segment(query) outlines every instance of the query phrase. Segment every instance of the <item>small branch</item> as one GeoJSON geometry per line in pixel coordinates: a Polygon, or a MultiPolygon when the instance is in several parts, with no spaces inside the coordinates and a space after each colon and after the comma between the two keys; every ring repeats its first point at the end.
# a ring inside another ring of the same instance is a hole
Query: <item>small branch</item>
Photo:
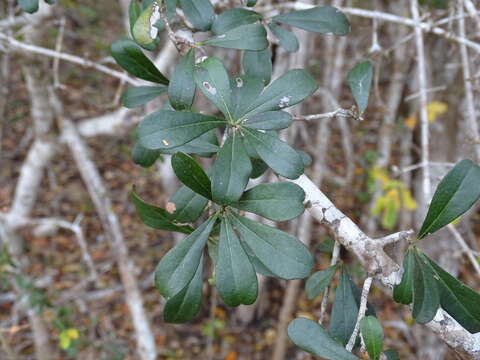
{"type": "Polygon", "coordinates": [[[353,118],[356,120],[363,120],[363,118],[357,114],[353,107],[350,109],[346,109],[340,108],[336,110],[330,112],[318,114],[306,115],[297,115],[293,117],[294,120],[301,121],[310,121],[314,120],[327,119],[337,117],[353,118]]]}
{"type": "Polygon", "coordinates": [[[368,295],[373,281],[373,277],[369,276],[364,282],[362,290],[360,303],[359,310],[357,318],[353,332],[346,346],[347,351],[351,352],[355,344],[359,331],[361,321],[365,314],[367,306],[368,295]]]}
{"type": "Polygon", "coordinates": [[[447,227],[461,247],[464,253],[466,254],[478,275],[480,275],[480,265],[475,256],[472,250],[467,244],[461,235],[455,227],[454,225],[450,224],[447,227]]]}

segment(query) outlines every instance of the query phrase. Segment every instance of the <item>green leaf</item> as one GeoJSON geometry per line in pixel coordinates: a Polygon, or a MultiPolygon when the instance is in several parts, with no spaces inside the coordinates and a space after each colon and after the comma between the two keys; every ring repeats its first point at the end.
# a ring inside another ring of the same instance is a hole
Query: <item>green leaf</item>
{"type": "Polygon", "coordinates": [[[178,152],[182,152],[190,154],[197,154],[201,156],[207,157],[214,153],[218,152],[219,149],[218,144],[218,140],[214,129],[212,129],[183,145],[174,148],[166,149],[161,150],[161,153],[172,154],[178,152]]]}
{"type": "Polygon", "coordinates": [[[472,334],[480,332],[480,295],[444,270],[425,254],[421,253],[420,258],[428,263],[434,273],[435,282],[437,282],[440,293],[440,303],[443,309],[448,313],[467,330],[472,334]]]}
{"type": "Polygon", "coordinates": [[[261,15],[255,11],[239,8],[232,8],[234,9],[227,10],[223,12],[217,17],[213,23],[211,30],[213,34],[218,35],[224,34],[228,31],[240,26],[254,23],[261,19],[261,15]]]}
{"type": "Polygon", "coordinates": [[[213,37],[202,42],[203,45],[233,49],[246,50],[263,50],[267,48],[269,44],[267,38],[267,34],[263,25],[257,24],[248,24],[237,27],[217,36],[213,37]]]}
{"type": "Polygon", "coordinates": [[[335,340],[316,322],[312,320],[304,318],[297,318],[290,323],[288,327],[288,336],[295,344],[303,350],[328,360],[358,360],[360,359],[349,352],[339,343],[335,340]]]}
{"type": "Polygon", "coordinates": [[[258,294],[258,287],[257,278],[253,267],[230,223],[227,219],[222,219],[221,226],[218,254],[218,260],[215,266],[216,282],[220,295],[227,306],[237,306],[241,304],[249,305],[255,302],[258,294]]]}
{"type": "Polygon", "coordinates": [[[237,201],[241,197],[249,179],[250,174],[252,170],[250,159],[238,134],[236,133],[228,137],[223,146],[217,154],[217,158],[212,169],[212,195],[215,202],[222,204],[228,204],[237,201]]]}
{"type": "Polygon", "coordinates": [[[360,114],[364,112],[368,105],[368,101],[373,77],[373,67],[370,61],[366,61],[356,65],[349,73],[347,78],[348,84],[356,103],[360,114]]]}
{"type": "Polygon", "coordinates": [[[333,239],[329,238],[327,238],[327,239],[321,242],[318,246],[318,251],[325,253],[332,253],[335,245],[335,241],[333,239]]]}
{"type": "Polygon", "coordinates": [[[141,8],[137,1],[138,0],[131,0],[130,2],[128,11],[129,17],[130,31],[133,37],[133,29],[136,22],[142,12],[141,8]]]}
{"type": "Polygon", "coordinates": [[[413,250],[408,249],[404,256],[403,263],[403,268],[404,270],[400,284],[395,286],[393,292],[393,297],[396,302],[407,305],[411,303],[413,299],[413,289],[414,255],[413,250]]]}
{"type": "Polygon", "coordinates": [[[248,7],[252,7],[256,5],[257,1],[258,0],[242,0],[243,2],[248,7]]]}
{"type": "Polygon", "coordinates": [[[291,52],[297,52],[299,48],[299,43],[297,38],[294,33],[283,28],[271,22],[268,26],[272,32],[279,41],[280,46],[282,46],[286,51],[291,52]]]}
{"type": "Polygon", "coordinates": [[[400,359],[399,355],[397,351],[393,349],[389,349],[384,352],[385,357],[386,355],[387,360],[400,360],[400,359]]]}
{"type": "Polygon", "coordinates": [[[183,145],[200,136],[208,131],[220,126],[225,125],[225,120],[191,112],[179,112],[168,110],[160,110],[145,117],[139,125],[137,129],[137,134],[143,146],[150,149],[169,149],[183,145]]]}
{"type": "Polygon", "coordinates": [[[132,158],[135,163],[145,168],[151,167],[160,156],[160,150],[151,150],[144,147],[140,144],[136,143],[132,150],[132,158]]]}
{"type": "Polygon", "coordinates": [[[381,325],[377,318],[373,316],[366,316],[362,318],[360,324],[360,328],[363,339],[365,343],[366,348],[371,360],[379,360],[381,355],[383,346],[384,338],[384,333],[381,325]]]}
{"type": "Polygon", "coordinates": [[[288,128],[292,122],[292,118],[290,114],[286,112],[280,111],[268,111],[262,113],[256,114],[243,121],[243,125],[252,129],[271,130],[278,130],[288,128]]]}
{"type": "Polygon", "coordinates": [[[133,40],[127,39],[121,39],[114,42],[111,46],[112,55],[117,63],[124,69],[131,74],[144,80],[162,84],[164,85],[168,85],[168,80],[143,53],[139,45],[136,44],[133,40]]]}
{"type": "Polygon", "coordinates": [[[195,94],[195,83],[193,79],[193,75],[195,62],[195,54],[194,49],[190,49],[187,54],[181,57],[174,71],[169,84],[168,91],[170,103],[175,110],[186,110],[190,109],[193,103],[195,94]]]}
{"type": "Polygon", "coordinates": [[[264,83],[261,78],[254,77],[246,75],[236,77],[230,81],[231,95],[233,109],[232,112],[233,119],[236,120],[240,119],[242,115],[244,115],[252,103],[259,97],[261,93],[264,88],[264,83]]]}
{"type": "Polygon", "coordinates": [[[437,187],[424,222],[418,235],[418,240],[438,230],[451,222],[467,211],[480,197],[480,167],[470,160],[462,160],[444,177],[437,187]]]}
{"type": "Polygon", "coordinates": [[[132,35],[134,39],[138,44],[143,45],[147,45],[152,44],[158,35],[158,29],[153,25],[160,19],[159,6],[156,2],[152,2],[145,10],[143,10],[136,20],[132,30],[132,35]]]}
{"type": "Polygon", "coordinates": [[[252,167],[252,171],[250,175],[250,178],[255,179],[259,177],[264,174],[264,172],[268,169],[268,165],[262,160],[253,158],[252,160],[251,158],[252,167]]]}
{"type": "Polygon", "coordinates": [[[306,292],[308,300],[312,300],[321,295],[330,283],[332,280],[338,267],[338,263],[326,269],[316,272],[309,277],[306,282],[306,292]]]}
{"type": "Polygon", "coordinates": [[[242,66],[247,76],[255,77],[259,78],[263,80],[264,84],[268,84],[271,79],[273,68],[271,51],[269,47],[264,50],[256,51],[245,51],[243,55],[242,62],[242,66]]]}
{"type": "Polygon", "coordinates": [[[209,0],[180,0],[180,5],[183,10],[185,15],[195,28],[202,31],[208,31],[213,23],[215,16],[214,10],[212,5],[209,0]]]}
{"type": "Polygon", "coordinates": [[[21,8],[25,11],[29,13],[35,13],[37,10],[38,12],[39,4],[39,0],[18,0],[18,3],[21,8]]]}
{"type": "Polygon", "coordinates": [[[237,203],[231,205],[245,211],[254,213],[274,221],[284,221],[292,219],[298,216],[304,212],[304,207],[303,202],[305,198],[305,193],[301,187],[293,183],[287,182],[278,182],[280,183],[260,184],[252,188],[245,192],[237,203]]]}
{"type": "Polygon", "coordinates": [[[198,228],[169,251],[160,261],[155,271],[155,282],[157,290],[166,298],[173,297],[188,285],[198,269],[202,256],[203,250],[217,218],[218,217],[212,216],[198,228]]]}
{"type": "Polygon", "coordinates": [[[173,220],[172,216],[165,209],[149,204],[145,202],[132,190],[131,194],[132,200],[135,206],[138,215],[143,223],[148,226],[156,229],[179,232],[187,234],[191,233],[194,230],[189,226],[184,226],[176,225],[173,220]]]}
{"type": "Polygon", "coordinates": [[[194,76],[195,82],[201,91],[227,118],[231,120],[230,108],[232,107],[231,100],[231,93],[229,76],[221,60],[214,57],[209,57],[195,66],[194,76]]]}
{"type": "Polygon", "coordinates": [[[244,139],[257,153],[262,160],[269,165],[270,168],[278,174],[290,179],[296,179],[303,173],[304,169],[303,162],[301,156],[293,149],[289,145],[282,141],[275,135],[247,128],[243,128],[245,135],[244,139]]]}
{"type": "Polygon", "coordinates": [[[169,201],[175,209],[171,216],[174,220],[180,223],[191,223],[195,222],[199,218],[208,202],[208,199],[196,193],[186,186],[182,186],[173,196],[169,201]]]}
{"type": "Polygon", "coordinates": [[[290,25],[304,30],[318,33],[340,35],[345,35],[349,33],[351,28],[347,18],[341,11],[333,7],[327,6],[315,7],[310,9],[290,12],[286,14],[278,15],[272,18],[272,20],[278,22],[290,25]]]}
{"type": "Polygon", "coordinates": [[[280,230],[262,224],[237,215],[231,215],[237,231],[259,261],[272,273],[279,278],[288,279],[293,279],[304,278],[310,274],[313,264],[313,257],[305,246],[296,238],[280,230]]]}
{"type": "Polygon", "coordinates": [[[131,87],[126,90],[122,98],[122,103],[125,107],[129,108],[133,108],[144,105],[155,98],[167,92],[167,88],[159,86],[139,86],[137,87],[131,87]]]}
{"type": "Polygon", "coordinates": [[[172,167],[176,175],[181,182],[197,193],[209,199],[212,199],[211,188],[211,183],[209,178],[205,172],[191,156],[181,152],[177,152],[172,156],[171,161],[172,167]]]}
{"type": "Polygon", "coordinates": [[[418,324],[425,324],[431,321],[434,317],[440,304],[440,298],[437,283],[434,277],[434,274],[429,265],[428,262],[420,257],[418,250],[414,251],[413,291],[413,304],[412,315],[418,324]]]}
{"type": "Polygon", "coordinates": [[[302,101],[315,92],[318,86],[312,77],[306,72],[300,69],[293,69],[284,74],[267,87],[255,100],[248,109],[246,117],[262,112],[280,110],[294,105],[302,101]]]}
{"type": "Polygon", "coordinates": [[[186,286],[181,291],[166,302],[164,310],[164,321],[170,323],[184,323],[190,321],[197,315],[201,308],[202,298],[202,291],[203,281],[202,277],[203,273],[203,261],[202,257],[194,276],[186,286]]]}
{"type": "Polygon", "coordinates": [[[336,339],[337,339],[345,346],[348,342],[353,332],[358,314],[358,305],[348,272],[342,267],[340,281],[335,293],[335,298],[332,309],[330,331],[331,335],[336,339]]]}

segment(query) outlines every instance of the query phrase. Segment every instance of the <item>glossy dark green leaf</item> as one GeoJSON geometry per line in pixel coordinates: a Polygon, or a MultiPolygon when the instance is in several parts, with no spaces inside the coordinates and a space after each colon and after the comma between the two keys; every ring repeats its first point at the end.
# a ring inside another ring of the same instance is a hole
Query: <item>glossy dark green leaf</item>
{"type": "Polygon", "coordinates": [[[205,133],[219,126],[225,125],[225,121],[218,118],[190,112],[179,112],[167,110],[160,110],[145,117],[139,125],[137,129],[137,134],[143,146],[150,149],[168,149],[180,146],[185,144],[205,133]]]}
{"type": "Polygon", "coordinates": [[[168,92],[170,103],[175,110],[188,110],[192,106],[195,94],[195,83],[193,79],[193,75],[195,62],[195,54],[194,49],[190,49],[186,55],[182,56],[176,66],[171,78],[168,89],[168,92]]]}
{"type": "Polygon", "coordinates": [[[406,305],[410,304],[413,300],[413,289],[414,255],[413,250],[408,249],[404,256],[403,263],[403,270],[404,270],[400,284],[395,286],[393,292],[393,297],[396,302],[401,303],[406,305]]]}
{"type": "Polygon", "coordinates": [[[181,291],[166,302],[164,310],[164,321],[170,323],[184,323],[190,321],[197,315],[201,308],[202,300],[202,295],[203,279],[202,280],[203,270],[202,257],[194,276],[186,286],[181,291]]]}
{"type": "Polygon", "coordinates": [[[195,66],[194,76],[195,82],[201,91],[228,119],[232,118],[230,111],[232,106],[231,99],[231,93],[229,76],[221,60],[214,57],[209,57],[195,66]]]}
{"type": "Polygon", "coordinates": [[[160,150],[154,150],[148,149],[144,147],[140,144],[136,143],[132,150],[132,158],[135,163],[143,167],[147,168],[153,165],[160,155],[160,150]]]}
{"type": "Polygon", "coordinates": [[[244,193],[238,202],[231,205],[243,210],[254,213],[274,221],[286,221],[294,218],[302,214],[305,209],[303,203],[305,196],[303,189],[294,183],[286,182],[277,182],[279,183],[260,184],[250,189],[244,193]]]}
{"type": "Polygon", "coordinates": [[[190,154],[196,154],[200,156],[207,157],[214,153],[218,152],[219,149],[218,144],[218,140],[216,136],[215,129],[213,129],[196,138],[183,145],[174,148],[161,150],[161,153],[172,154],[178,152],[182,152],[190,154]]]}
{"type": "Polygon", "coordinates": [[[303,173],[304,169],[303,162],[301,156],[293,149],[289,145],[282,141],[275,135],[256,130],[244,128],[245,140],[256,152],[263,161],[268,164],[271,169],[280,175],[290,179],[296,179],[303,173]]]}
{"type": "Polygon", "coordinates": [[[155,282],[157,290],[166,298],[173,297],[188,285],[194,276],[199,266],[202,256],[203,250],[217,218],[213,216],[205,222],[193,232],[174,247],[162,258],[155,270],[155,282]]]}
{"type": "Polygon", "coordinates": [[[248,7],[252,7],[256,5],[257,1],[258,0],[242,0],[243,2],[248,7]]]}
{"type": "Polygon", "coordinates": [[[371,360],[379,360],[381,355],[383,346],[384,338],[384,333],[381,324],[376,317],[372,316],[366,316],[361,319],[360,325],[360,329],[367,351],[369,355],[371,360]]]}
{"type": "Polygon", "coordinates": [[[368,105],[368,101],[373,77],[373,67],[370,61],[366,61],[356,65],[349,73],[347,79],[350,90],[354,98],[360,113],[364,112],[368,105]]]}
{"type": "Polygon", "coordinates": [[[266,88],[261,94],[250,106],[245,117],[248,117],[256,113],[279,110],[292,106],[302,101],[313,93],[318,87],[314,79],[306,72],[300,69],[294,69],[289,71],[277,79],[266,88]]]}
{"type": "Polygon", "coordinates": [[[256,273],[232,226],[228,220],[222,219],[221,226],[218,254],[218,260],[215,267],[215,277],[218,290],[224,302],[229,306],[237,306],[241,304],[249,305],[256,301],[258,290],[258,286],[256,273]]]}
{"type": "Polygon", "coordinates": [[[397,351],[393,349],[389,349],[384,352],[384,356],[385,355],[387,360],[400,360],[400,359],[399,355],[397,351]]]}
{"type": "Polygon", "coordinates": [[[310,9],[295,11],[273,17],[272,20],[278,22],[286,24],[308,31],[319,33],[339,35],[345,35],[349,33],[351,28],[347,18],[341,11],[333,7],[327,6],[315,7],[310,9]]]}
{"type": "Polygon", "coordinates": [[[262,79],[257,77],[254,77],[246,75],[242,75],[231,79],[230,83],[232,104],[233,108],[232,113],[234,120],[238,120],[243,115],[244,115],[252,103],[259,97],[261,93],[264,88],[264,83],[262,79]]]}
{"type": "Polygon", "coordinates": [[[179,0],[182,9],[185,15],[195,28],[199,30],[205,31],[209,30],[215,18],[214,8],[209,0],[179,0]]]}
{"type": "Polygon", "coordinates": [[[168,80],[143,53],[139,45],[136,44],[133,40],[127,39],[121,39],[114,42],[111,46],[112,55],[117,63],[124,69],[133,75],[142,79],[153,82],[168,85],[168,80]]]}
{"type": "Polygon", "coordinates": [[[242,25],[251,24],[257,22],[261,18],[260,14],[254,11],[246,9],[240,8],[235,8],[224,11],[220,14],[213,23],[211,30],[215,35],[220,35],[225,33],[230,30],[242,25]]]}
{"type": "Polygon", "coordinates": [[[288,327],[288,336],[295,344],[303,350],[328,360],[358,360],[360,359],[346,350],[340,343],[335,340],[315,321],[304,318],[297,318],[290,323],[288,327]]]}
{"type": "Polygon", "coordinates": [[[239,200],[249,180],[249,177],[252,170],[250,159],[244,147],[239,134],[235,133],[227,138],[223,146],[218,153],[212,169],[212,195],[215,202],[222,204],[228,204],[239,200]]]}
{"type": "Polygon", "coordinates": [[[197,162],[190,156],[182,152],[178,152],[173,155],[171,159],[171,163],[175,174],[182,183],[197,193],[209,199],[212,199],[211,188],[211,183],[209,178],[207,175],[197,162]]]}
{"type": "Polygon", "coordinates": [[[190,226],[178,225],[175,224],[171,215],[165,209],[149,204],[144,201],[133,191],[131,193],[132,200],[135,206],[138,215],[143,223],[148,226],[156,229],[179,232],[189,234],[194,230],[190,226]]]}
{"type": "Polygon", "coordinates": [[[291,125],[292,121],[292,117],[289,113],[281,111],[269,111],[255,114],[248,118],[243,121],[243,125],[253,129],[270,130],[279,130],[287,128],[291,125]]]}
{"type": "Polygon", "coordinates": [[[39,0],[18,0],[18,3],[19,5],[22,9],[23,10],[29,13],[36,13],[34,12],[38,11],[39,5],[39,0]]]}
{"type": "Polygon", "coordinates": [[[252,171],[250,177],[250,178],[255,179],[263,175],[268,168],[268,165],[262,160],[253,158],[252,160],[251,158],[252,167],[252,171]]]}
{"type": "Polygon", "coordinates": [[[157,97],[167,92],[167,88],[159,86],[139,86],[137,87],[131,87],[126,90],[122,98],[122,103],[125,107],[130,108],[141,106],[147,103],[157,97]]]}
{"type": "Polygon", "coordinates": [[[304,278],[310,274],[313,264],[313,257],[305,246],[298,239],[287,233],[251,220],[241,216],[233,215],[233,223],[240,236],[245,242],[259,261],[270,271],[277,277],[287,279],[293,279],[304,278]]]}
{"type": "Polygon", "coordinates": [[[421,260],[428,262],[435,275],[434,278],[438,285],[440,293],[440,302],[443,309],[448,313],[467,330],[471,333],[476,333],[480,332],[480,295],[444,270],[431,259],[422,253],[420,256],[421,260]]]}
{"type": "Polygon", "coordinates": [[[480,197],[480,166],[469,160],[462,160],[442,179],[437,188],[434,195],[427,214],[417,238],[420,239],[438,230],[451,222],[467,211],[480,197]]]}
{"type": "Polygon", "coordinates": [[[272,32],[279,41],[280,46],[282,46],[286,51],[291,52],[297,52],[299,48],[299,43],[297,38],[294,33],[283,28],[271,22],[268,26],[272,32]]]}
{"type": "Polygon", "coordinates": [[[321,295],[330,283],[332,280],[338,267],[338,263],[324,270],[318,271],[313,274],[307,279],[306,284],[306,292],[308,300],[312,300],[321,295]]]}
{"type": "Polygon", "coordinates": [[[351,283],[350,277],[347,271],[342,267],[340,281],[335,293],[335,299],[333,305],[331,317],[330,332],[333,337],[338,340],[344,345],[347,344],[353,332],[358,314],[358,305],[351,283]]]}
{"type": "Polygon", "coordinates": [[[169,201],[174,210],[171,216],[174,220],[180,223],[191,223],[195,222],[199,218],[208,202],[208,199],[196,193],[186,186],[182,186],[173,196],[169,201]]]}
{"type": "Polygon", "coordinates": [[[242,62],[242,66],[244,71],[247,76],[259,78],[263,80],[264,84],[268,84],[271,79],[273,68],[272,60],[272,56],[270,48],[266,48],[265,50],[255,51],[245,51],[243,55],[242,62]]]}
{"type": "Polygon", "coordinates": [[[131,0],[130,2],[128,11],[129,17],[130,31],[133,37],[133,30],[134,26],[142,11],[140,6],[137,0],[131,0]]]}
{"type": "Polygon", "coordinates": [[[430,322],[434,317],[440,304],[440,297],[437,283],[432,270],[427,261],[421,258],[417,250],[414,250],[414,260],[413,283],[413,304],[412,315],[415,319],[417,323],[424,324],[430,322]]]}
{"type": "Polygon", "coordinates": [[[237,27],[226,32],[206,40],[201,43],[204,45],[226,48],[244,50],[263,50],[267,48],[269,44],[267,38],[267,34],[263,25],[257,24],[248,24],[237,27]]]}

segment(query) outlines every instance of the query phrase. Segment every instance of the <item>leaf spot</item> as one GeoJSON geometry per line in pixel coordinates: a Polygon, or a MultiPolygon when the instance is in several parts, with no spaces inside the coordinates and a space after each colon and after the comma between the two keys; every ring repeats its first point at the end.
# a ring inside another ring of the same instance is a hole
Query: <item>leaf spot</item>
{"type": "Polygon", "coordinates": [[[238,89],[239,88],[243,87],[243,79],[239,78],[238,78],[235,79],[236,83],[238,89]]]}
{"type": "Polygon", "coordinates": [[[202,84],[204,87],[210,94],[215,95],[217,94],[217,90],[214,86],[213,88],[210,83],[205,81],[205,82],[202,83],[202,84]]]}
{"type": "Polygon", "coordinates": [[[162,142],[165,146],[168,146],[169,144],[169,142],[165,139],[163,139],[162,142]]]}
{"type": "Polygon", "coordinates": [[[217,38],[221,39],[226,37],[226,35],[224,34],[217,36],[217,38]]]}
{"type": "Polygon", "coordinates": [[[284,96],[280,99],[279,106],[280,108],[284,108],[288,106],[289,106],[290,101],[291,97],[292,96],[284,96]]]}
{"type": "Polygon", "coordinates": [[[172,202],[167,202],[166,207],[166,211],[171,214],[173,214],[176,210],[176,204],[172,202]]]}

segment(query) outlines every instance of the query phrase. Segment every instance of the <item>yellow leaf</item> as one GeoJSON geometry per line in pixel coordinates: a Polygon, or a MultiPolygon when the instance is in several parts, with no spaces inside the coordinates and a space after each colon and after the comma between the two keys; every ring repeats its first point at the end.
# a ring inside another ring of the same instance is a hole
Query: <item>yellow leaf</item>
{"type": "Polygon", "coordinates": [[[428,121],[431,122],[436,121],[437,117],[447,112],[448,108],[448,104],[438,101],[434,101],[427,105],[428,119],[428,121]]]}
{"type": "Polygon", "coordinates": [[[66,331],[70,339],[74,340],[79,338],[79,333],[77,329],[73,328],[70,328],[66,330],[66,331]]]}
{"type": "Polygon", "coordinates": [[[401,192],[403,205],[407,210],[414,210],[417,208],[417,204],[415,200],[413,198],[409,189],[403,188],[401,192]]]}
{"type": "Polygon", "coordinates": [[[59,336],[60,343],[59,345],[61,349],[65,350],[69,348],[71,344],[71,340],[67,332],[67,330],[63,331],[62,331],[59,336]]]}
{"type": "Polygon", "coordinates": [[[410,116],[404,121],[405,126],[409,127],[410,129],[414,129],[416,125],[417,121],[417,116],[414,114],[410,116]]]}

